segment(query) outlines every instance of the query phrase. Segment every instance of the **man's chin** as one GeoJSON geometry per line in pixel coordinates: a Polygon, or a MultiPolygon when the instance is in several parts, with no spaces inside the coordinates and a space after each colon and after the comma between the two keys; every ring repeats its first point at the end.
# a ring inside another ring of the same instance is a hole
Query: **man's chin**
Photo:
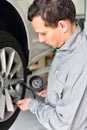
{"type": "Polygon", "coordinates": [[[55,49],[57,48],[57,46],[50,44],[52,43],[47,43],[45,42],[47,45],[55,49]]]}

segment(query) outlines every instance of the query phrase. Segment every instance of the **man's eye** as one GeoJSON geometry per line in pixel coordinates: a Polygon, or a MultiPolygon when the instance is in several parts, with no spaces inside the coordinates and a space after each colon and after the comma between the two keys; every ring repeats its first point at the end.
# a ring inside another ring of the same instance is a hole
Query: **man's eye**
{"type": "Polygon", "coordinates": [[[45,36],[47,34],[45,33],[41,33],[41,35],[45,36]]]}

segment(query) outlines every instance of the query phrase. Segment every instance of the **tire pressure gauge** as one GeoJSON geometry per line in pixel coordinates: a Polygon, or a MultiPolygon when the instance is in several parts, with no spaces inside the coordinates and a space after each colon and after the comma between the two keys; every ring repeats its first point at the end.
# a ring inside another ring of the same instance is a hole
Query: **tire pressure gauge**
{"type": "Polygon", "coordinates": [[[43,86],[43,81],[41,77],[37,75],[36,75],[32,77],[31,76],[30,82],[30,86],[33,91],[41,91],[43,86]]]}

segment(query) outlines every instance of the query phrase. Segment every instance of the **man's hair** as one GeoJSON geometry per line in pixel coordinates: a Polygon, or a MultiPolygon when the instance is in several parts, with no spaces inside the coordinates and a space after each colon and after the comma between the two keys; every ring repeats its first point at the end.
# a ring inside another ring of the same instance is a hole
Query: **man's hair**
{"type": "Polygon", "coordinates": [[[29,6],[28,13],[28,20],[32,21],[34,17],[38,16],[42,16],[41,17],[44,21],[45,22],[45,26],[57,27],[58,23],[58,21],[62,20],[66,20],[66,19],[70,20],[71,23],[75,22],[76,11],[74,3],[73,4],[72,0],[34,0],[30,7],[29,6]]]}

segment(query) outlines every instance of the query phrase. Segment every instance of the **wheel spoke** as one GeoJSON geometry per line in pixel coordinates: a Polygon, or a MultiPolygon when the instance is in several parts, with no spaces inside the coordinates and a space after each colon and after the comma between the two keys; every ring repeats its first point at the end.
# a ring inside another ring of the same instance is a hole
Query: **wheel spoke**
{"type": "Polygon", "coordinates": [[[23,87],[19,84],[17,84],[15,88],[18,93],[19,91],[20,96],[23,90],[23,87]]]}
{"type": "Polygon", "coordinates": [[[4,119],[5,106],[5,96],[2,94],[0,98],[0,119],[4,119]]]}
{"type": "Polygon", "coordinates": [[[14,108],[10,94],[8,90],[6,88],[5,90],[6,102],[6,106],[8,111],[13,112],[14,112],[14,108]]]}
{"type": "Polygon", "coordinates": [[[10,74],[11,79],[14,75],[20,68],[22,64],[20,63],[19,63],[15,65],[12,70],[10,74]]]}
{"type": "Polygon", "coordinates": [[[5,49],[2,49],[0,54],[1,64],[2,69],[2,73],[5,73],[6,71],[6,60],[5,49]]]}
{"type": "Polygon", "coordinates": [[[9,92],[10,94],[13,98],[13,102],[14,102],[20,99],[21,97],[21,95],[16,91],[18,90],[13,89],[13,87],[11,85],[9,92]]]}
{"type": "Polygon", "coordinates": [[[15,85],[22,82],[23,80],[19,78],[20,79],[17,78],[13,78],[15,79],[11,79],[10,84],[11,85],[15,85]]]}
{"type": "Polygon", "coordinates": [[[6,77],[9,77],[7,76],[11,73],[10,72],[13,62],[15,54],[15,51],[13,51],[12,53],[11,51],[9,58],[7,68],[6,73],[6,77]]]}

